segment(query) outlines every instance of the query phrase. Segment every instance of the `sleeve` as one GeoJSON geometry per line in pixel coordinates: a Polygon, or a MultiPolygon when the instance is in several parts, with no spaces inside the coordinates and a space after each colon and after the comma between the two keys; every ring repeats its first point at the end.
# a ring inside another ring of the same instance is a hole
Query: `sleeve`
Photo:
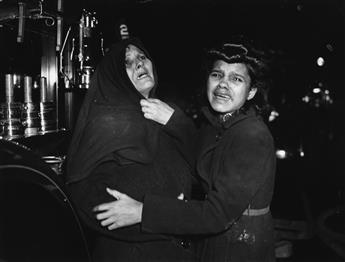
{"type": "Polygon", "coordinates": [[[170,136],[174,138],[175,144],[178,150],[191,165],[194,165],[194,154],[193,154],[195,146],[197,131],[196,127],[192,119],[185,114],[180,108],[173,104],[169,104],[174,110],[174,112],[169,120],[166,125],[163,126],[163,130],[170,136]]]}
{"type": "Polygon", "coordinates": [[[220,170],[213,170],[213,174],[209,174],[214,177],[211,183],[212,188],[208,193],[207,198],[203,201],[184,201],[173,199],[169,199],[154,195],[145,195],[142,219],[142,230],[149,232],[175,234],[204,234],[220,232],[230,227],[242,214],[253,197],[263,184],[267,176],[266,172],[264,172],[266,165],[270,165],[273,144],[272,144],[269,136],[259,134],[255,132],[240,132],[233,141],[233,143],[227,145],[222,153],[222,160],[220,170]]]}
{"type": "Polygon", "coordinates": [[[121,170],[121,175],[114,176],[110,173],[116,172],[116,169],[111,162],[100,164],[93,172],[91,176],[77,183],[69,184],[69,191],[72,197],[74,204],[83,223],[90,229],[98,234],[104,235],[116,239],[126,241],[147,241],[161,239],[167,239],[167,237],[162,235],[146,233],[142,232],[139,224],[115,230],[109,230],[105,227],[101,226],[100,222],[95,217],[96,213],[92,209],[97,205],[103,203],[115,201],[115,199],[106,192],[105,188],[116,188],[136,199],[141,200],[145,191],[144,185],[130,180],[125,181],[121,177],[130,175],[132,173],[138,174],[139,170],[142,173],[148,171],[138,165],[127,165],[124,169],[123,167],[118,169],[118,174],[121,170]]]}

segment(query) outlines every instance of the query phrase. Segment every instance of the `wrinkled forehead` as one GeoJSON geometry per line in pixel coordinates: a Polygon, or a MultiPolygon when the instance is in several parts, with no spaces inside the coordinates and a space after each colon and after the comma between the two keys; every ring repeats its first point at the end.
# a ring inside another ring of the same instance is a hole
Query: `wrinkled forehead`
{"type": "Polygon", "coordinates": [[[138,54],[145,54],[143,50],[142,50],[136,46],[132,44],[129,44],[126,48],[125,56],[128,57],[134,56],[138,54]]]}
{"type": "Polygon", "coordinates": [[[241,76],[250,78],[248,68],[246,64],[241,62],[229,62],[222,59],[219,59],[214,62],[212,70],[218,70],[226,72],[232,74],[236,74],[241,75],[241,76]]]}

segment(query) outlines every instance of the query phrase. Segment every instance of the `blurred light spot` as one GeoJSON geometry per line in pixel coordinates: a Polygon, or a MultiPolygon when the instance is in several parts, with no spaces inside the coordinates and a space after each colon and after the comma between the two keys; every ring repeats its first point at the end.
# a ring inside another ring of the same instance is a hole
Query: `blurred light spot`
{"type": "Polygon", "coordinates": [[[319,88],[313,88],[313,93],[315,93],[316,94],[321,92],[321,89],[319,88]]]}
{"type": "Polygon", "coordinates": [[[287,152],[285,150],[279,149],[277,150],[276,151],[276,157],[279,159],[286,159],[287,157],[287,152]]]}
{"type": "Polygon", "coordinates": [[[304,96],[302,99],[303,102],[308,103],[310,101],[310,97],[308,96],[304,96]]]}
{"type": "Polygon", "coordinates": [[[317,65],[319,66],[323,66],[325,62],[324,58],[322,57],[318,57],[317,60],[317,65]]]}
{"type": "Polygon", "coordinates": [[[274,121],[279,115],[279,114],[276,110],[272,110],[270,114],[268,119],[270,123],[271,122],[274,121]]]}
{"type": "Polygon", "coordinates": [[[331,44],[327,44],[326,47],[330,52],[334,51],[333,46],[331,44]]]}
{"type": "Polygon", "coordinates": [[[300,157],[304,157],[305,155],[304,150],[302,145],[300,145],[299,149],[298,152],[299,150],[299,155],[300,157]]]}

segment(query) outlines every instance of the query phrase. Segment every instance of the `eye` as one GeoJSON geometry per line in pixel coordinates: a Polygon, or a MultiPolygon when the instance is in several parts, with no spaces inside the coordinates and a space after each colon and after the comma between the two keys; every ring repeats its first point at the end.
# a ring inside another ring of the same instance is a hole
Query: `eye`
{"type": "Polygon", "coordinates": [[[222,76],[220,72],[214,71],[213,70],[210,74],[210,77],[213,78],[217,78],[218,79],[222,77],[220,76],[222,76]]]}
{"type": "Polygon", "coordinates": [[[232,79],[234,82],[242,82],[245,81],[241,78],[237,76],[233,76],[232,79]]]}
{"type": "Polygon", "coordinates": [[[147,57],[143,54],[140,54],[139,56],[139,60],[144,61],[146,58],[147,57]]]}

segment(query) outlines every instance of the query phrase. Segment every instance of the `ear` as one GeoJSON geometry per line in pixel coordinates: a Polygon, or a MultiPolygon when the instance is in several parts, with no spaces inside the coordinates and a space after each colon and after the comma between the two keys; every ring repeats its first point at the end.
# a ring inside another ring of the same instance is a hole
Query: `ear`
{"type": "Polygon", "coordinates": [[[247,100],[251,100],[255,95],[257,91],[257,88],[251,88],[249,91],[247,98],[247,100]]]}

